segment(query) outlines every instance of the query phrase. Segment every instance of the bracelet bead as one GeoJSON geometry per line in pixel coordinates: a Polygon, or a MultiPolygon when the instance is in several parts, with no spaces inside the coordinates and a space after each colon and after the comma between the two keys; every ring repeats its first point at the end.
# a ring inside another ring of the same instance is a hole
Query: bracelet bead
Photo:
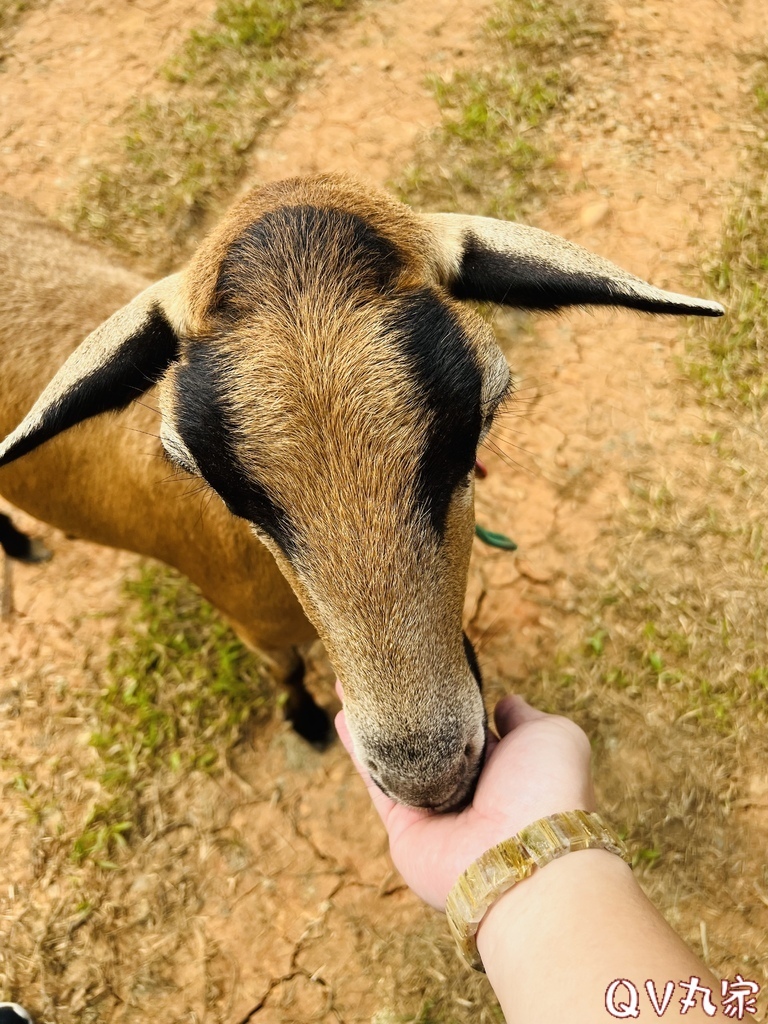
{"type": "Polygon", "coordinates": [[[467,868],[457,881],[448,895],[445,908],[450,928],[464,961],[475,970],[485,971],[477,948],[476,935],[481,921],[492,904],[516,884],[530,876],[533,871],[570,852],[589,849],[603,849],[629,860],[626,845],[613,829],[596,813],[575,810],[555,814],[538,820],[522,829],[514,836],[488,850],[467,868]]]}

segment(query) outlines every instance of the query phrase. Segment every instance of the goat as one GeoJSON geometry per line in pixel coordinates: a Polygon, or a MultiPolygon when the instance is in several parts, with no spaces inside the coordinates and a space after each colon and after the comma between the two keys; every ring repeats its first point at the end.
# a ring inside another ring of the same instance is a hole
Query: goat
{"type": "Polygon", "coordinates": [[[318,176],[265,186],[244,196],[202,244],[185,270],[150,284],[16,203],[5,204],[0,255],[5,293],[0,310],[0,436],[15,427],[0,447],[0,493],[32,514],[80,537],[159,558],[183,571],[224,614],[247,644],[270,654],[294,683],[289,716],[308,739],[321,738],[328,721],[306,693],[292,649],[319,634],[343,684],[347,719],[358,757],[382,789],[401,802],[444,811],[469,800],[485,752],[486,722],[477,663],[461,622],[473,529],[473,470],[477,448],[511,389],[509,369],[489,326],[461,300],[479,300],[550,312],[572,304],[623,306],[649,312],[720,316],[721,305],[660,290],[561,238],[518,224],[455,214],[417,214],[385,193],[339,176],[318,176]],[[211,498],[202,514],[199,499],[167,486],[168,460],[206,488],[211,498]],[[134,400],[152,389],[160,412],[134,400]]]}

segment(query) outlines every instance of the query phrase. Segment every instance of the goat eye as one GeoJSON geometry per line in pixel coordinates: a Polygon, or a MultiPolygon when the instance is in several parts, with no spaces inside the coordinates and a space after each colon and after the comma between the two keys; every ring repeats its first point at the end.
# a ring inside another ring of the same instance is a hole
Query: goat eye
{"type": "Polygon", "coordinates": [[[192,475],[198,475],[198,472],[194,466],[187,460],[181,457],[179,457],[177,453],[170,453],[166,452],[167,457],[172,464],[177,467],[192,475]]]}
{"type": "Polygon", "coordinates": [[[200,476],[200,471],[192,456],[180,442],[172,435],[166,432],[164,434],[161,426],[161,442],[166,456],[171,463],[188,473],[195,476],[200,476]]]}

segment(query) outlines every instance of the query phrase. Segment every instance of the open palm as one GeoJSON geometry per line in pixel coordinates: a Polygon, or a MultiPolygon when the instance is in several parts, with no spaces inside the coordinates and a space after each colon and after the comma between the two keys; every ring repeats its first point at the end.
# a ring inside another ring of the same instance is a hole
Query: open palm
{"type": "MultiPolygon", "coordinates": [[[[458,813],[439,814],[395,803],[376,786],[358,762],[354,760],[388,833],[392,860],[411,889],[436,909],[443,911],[447,894],[461,873],[486,850],[518,832],[521,828],[546,815],[574,809],[595,810],[590,771],[590,746],[584,731],[568,719],[535,710],[519,696],[507,696],[496,706],[494,718],[500,739],[489,732],[486,758],[472,803],[458,813]]],[[[336,717],[336,726],[344,746],[355,758],[343,711],[336,717]]]]}

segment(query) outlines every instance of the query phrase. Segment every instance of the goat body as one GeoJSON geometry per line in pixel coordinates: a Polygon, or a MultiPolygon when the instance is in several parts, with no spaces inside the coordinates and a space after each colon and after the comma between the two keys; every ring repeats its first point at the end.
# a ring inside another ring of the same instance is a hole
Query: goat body
{"type": "Polygon", "coordinates": [[[268,653],[294,680],[293,716],[301,733],[316,740],[327,722],[303,692],[292,648],[320,634],[344,684],[348,720],[358,755],[381,787],[405,803],[444,809],[467,801],[482,762],[486,724],[476,663],[460,624],[473,528],[473,468],[477,447],[509,389],[509,370],[488,326],[460,300],[474,299],[547,310],[575,304],[622,305],[650,312],[721,315],[718,304],[662,292],[562,239],[521,225],[455,215],[418,215],[385,194],[338,176],[292,180],[253,191],[237,204],[182,271],[153,284],[115,265],[26,207],[5,200],[0,245],[3,292],[0,296],[0,437],[0,492],[20,507],[72,534],[155,557],[182,570],[228,618],[246,643],[268,653]],[[169,477],[169,460],[211,495],[203,512],[200,496],[169,477]]]}

